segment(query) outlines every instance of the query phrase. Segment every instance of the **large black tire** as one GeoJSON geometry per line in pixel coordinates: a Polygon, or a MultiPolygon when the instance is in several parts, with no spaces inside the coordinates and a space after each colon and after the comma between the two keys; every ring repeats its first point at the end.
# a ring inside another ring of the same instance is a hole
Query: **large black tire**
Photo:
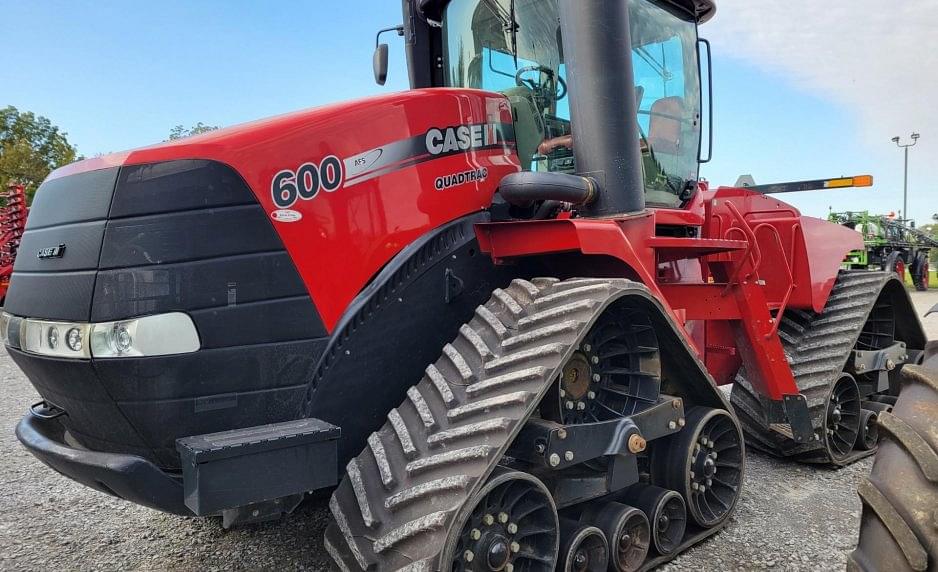
{"type": "Polygon", "coordinates": [[[902,255],[902,252],[898,251],[894,251],[888,255],[883,266],[883,271],[896,273],[903,282],[905,281],[905,275],[907,270],[905,260],[902,255]]]}
{"type": "Polygon", "coordinates": [[[917,291],[927,291],[929,287],[929,263],[927,251],[918,251],[915,256],[911,268],[911,274],[914,285],[917,291]]]}
{"type": "Polygon", "coordinates": [[[880,413],[878,421],[882,439],[870,477],[862,482],[858,488],[863,507],[858,547],[849,558],[848,571],[938,571],[938,342],[931,342],[926,353],[926,362],[921,366],[906,366],[902,372],[903,387],[893,411],[880,413]]]}

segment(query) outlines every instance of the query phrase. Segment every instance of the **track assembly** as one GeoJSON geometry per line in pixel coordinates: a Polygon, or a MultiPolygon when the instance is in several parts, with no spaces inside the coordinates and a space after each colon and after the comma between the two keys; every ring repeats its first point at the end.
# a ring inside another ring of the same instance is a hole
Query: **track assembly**
{"type": "Polygon", "coordinates": [[[741,371],[732,390],[732,403],[746,434],[747,445],[777,456],[794,458],[807,462],[844,466],[875,452],[875,438],[859,439],[862,427],[860,416],[867,403],[893,399],[900,367],[912,358],[898,337],[901,329],[896,321],[897,311],[895,293],[905,291],[892,272],[841,271],[824,310],[819,314],[801,310],[787,311],[782,319],[779,332],[798,387],[808,402],[816,439],[809,443],[796,443],[769,420],[769,410],[747,379],[745,370],[741,371]],[[857,356],[881,354],[879,359],[860,360],[857,356]],[[878,370],[868,366],[866,362],[878,365],[878,370]]]}
{"type": "MultiPolygon", "coordinates": [[[[515,280],[509,288],[496,291],[425,374],[424,380],[407,392],[407,401],[389,414],[387,425],[369,438],[369,447],[348,465],[348,476],[331,499],[336,522],[326,532],[326,548],[343,569],[491,571],[607,569],[609,559],[622,571],[629,572],[657,565],[719,529],[723,518],[733,510],[739,487],[720,489],[711,473],[712,497],[687,487],[688,469],[672,477],[677,486],[652,488],[639,482],[656,478],[650,455],[657,443],[683,443],[682,460],[693,454],[688,440],[706,440],[708,454],[720,454],[718,478],[739,484],[742,477],[741,449],[738,424],[728,410],[691,406],[684,420],[686,399],[660,394],[661,371],[657,335],[642,307],[654,308],[655,301],[642,286],[623,280],[585,279],[563,281],[540,279],[532,281],[515,280]],[[720,514],[707,513],[691,531],[687,507],[721,503],[728,505],[720,514]]],[[[713,470],[704,457],[698,457],[701,475],[713,470]]],[[[726,403],[714,387],[712,403],[726,403]]]]}

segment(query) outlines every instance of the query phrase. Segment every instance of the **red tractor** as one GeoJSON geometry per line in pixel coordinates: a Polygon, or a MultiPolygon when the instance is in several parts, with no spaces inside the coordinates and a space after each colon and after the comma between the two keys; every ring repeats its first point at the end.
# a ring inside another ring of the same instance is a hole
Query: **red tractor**
{"type": "MultiPolygon", "coordinates": [[[[735,509],[745,477],[745,445],[806,461],[842,465],[873,451],[875,415],[895,403],[900,369],[921,359],[927,340],[902,284],[890,273],[840,271],[842,258],[863,244],[856,232],[799,213],[763,189],[711,188],[697,177],[709,113],[703,106],[710,51],[697,30],[716,10],[710,0],[403,0],[404,35],[412,90],[288,115],[147,148],[85,160],[55,171],[37,193],[0,326],[8,351],[43,396],[16,428],[21,442],[52,469],[101,491],[174,514],[223,516],[225,526],[277,517],[294,509],[307,492],[335,487],[324,546],[343,570],[638,570],[658,565],[721,528],[735,509]],[[718,386],[734,384],[731,400],[718,386]]],[[[387,46],[378,46],[376,78],[386,76],[387,46]]]]}

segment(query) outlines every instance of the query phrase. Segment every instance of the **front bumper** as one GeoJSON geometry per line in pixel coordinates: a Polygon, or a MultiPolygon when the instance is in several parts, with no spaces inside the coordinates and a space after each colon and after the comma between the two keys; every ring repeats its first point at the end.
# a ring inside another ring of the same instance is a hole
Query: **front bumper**
{"type": "Polygon", "coordinates": [[[92,488],[135,503],[166,512],[183,516],[194,516],[184,503],[182,478],[171,475],[144,458],[135,455],[97,452],[72,446],[66,442],[66,431],[59,419],[45,419],[28,412],[16,426],[16,436],[27,449],[44,463],[61,474],[92,488]]]}

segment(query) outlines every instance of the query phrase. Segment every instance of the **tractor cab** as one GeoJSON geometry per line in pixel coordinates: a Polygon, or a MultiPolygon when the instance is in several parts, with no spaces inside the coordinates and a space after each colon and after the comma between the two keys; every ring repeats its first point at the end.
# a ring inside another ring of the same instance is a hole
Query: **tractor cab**
{"type": "MultiPolygon", "coordinates": [[[[571,127],[571,109],[578,104],[568,84],[568,71],[557,0],[452,0],[441,11],[442,86],[479,89],[503,93],[511,103],[518,153],[523,170],[571,173],[580,172],[573,151],[576,144],[571,127]]],[[[667,208],[678,208],[697,184],[701,135],[701,87],[696,14],[671,4],[644,0],[629,0],[632,74],[634,78],[635,121],[634,136],[639,143],[646,205],[667,208]]],[[[631,121],[623,116],[608,116],[603,121],[621,122],[625,129],[631,121]]],[[[628,70],[609,69],[608,74],[622,74],[628,70]]]]}

